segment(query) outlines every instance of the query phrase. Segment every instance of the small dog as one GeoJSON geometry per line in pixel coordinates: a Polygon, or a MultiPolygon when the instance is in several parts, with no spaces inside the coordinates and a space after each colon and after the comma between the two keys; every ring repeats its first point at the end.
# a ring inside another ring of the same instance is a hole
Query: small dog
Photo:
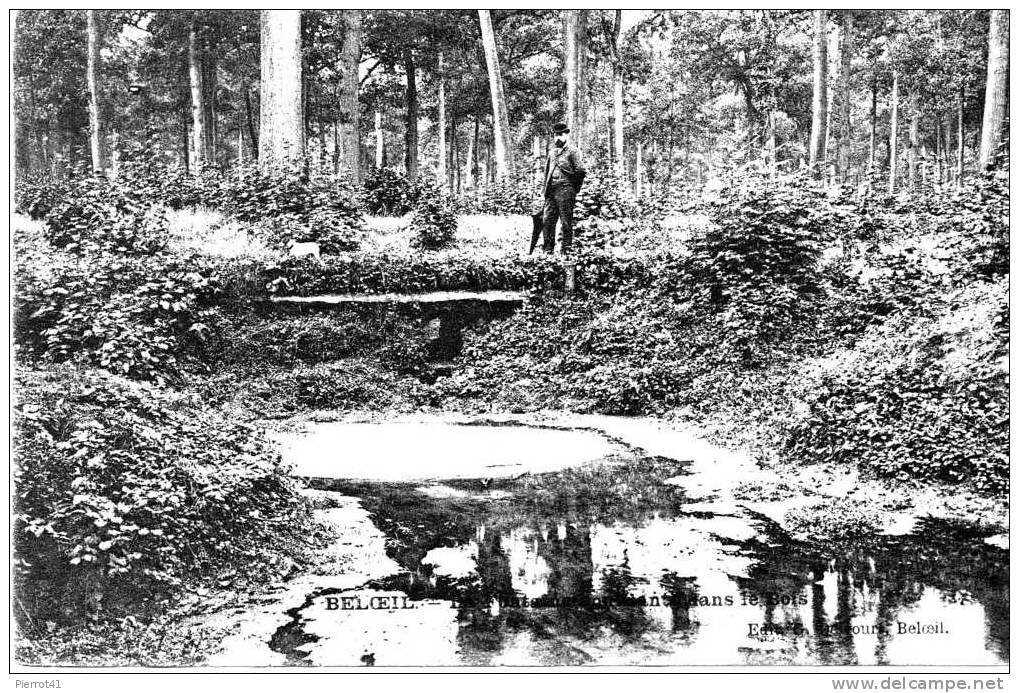
{"type": "Polygon", "coordinates": [[[320,261],[320,244],[317,242],[298,242],[291,240],[288,244],[289,251],[291,256],[302,256],[309,255],[313,256],[320,261]]]}

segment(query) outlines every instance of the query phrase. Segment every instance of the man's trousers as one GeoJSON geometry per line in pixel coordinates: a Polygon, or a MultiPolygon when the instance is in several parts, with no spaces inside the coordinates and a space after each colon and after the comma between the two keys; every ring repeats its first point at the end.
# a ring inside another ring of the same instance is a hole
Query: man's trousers
{"type": "Polygon", "coordinates": [[[554,252],[555,242],[555,228],[558,220],[561,224],[561,232],[562,236],[561,253],[565,255],[570,252],[573,239],[573,215],[576,198],[576,192],[573,186],[568,182],[551,185],[546,197],[543,212],[543,251],[550,254],[554,252]]]}

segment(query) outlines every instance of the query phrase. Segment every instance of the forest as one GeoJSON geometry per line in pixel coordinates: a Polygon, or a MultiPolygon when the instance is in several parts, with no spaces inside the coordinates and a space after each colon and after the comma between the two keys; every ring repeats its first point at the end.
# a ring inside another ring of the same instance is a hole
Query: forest
{"type": "Polygon", "coordinates": [[[873,183],[891,191],[957,181],[985,167],[1001,148],[1001,125],[1007,105],[1007,44],[988,84],[989,14],[981,11],[850,11],[628,12],[625,27],[622,11],[481,11],[450,11],[302,12],[299,27],[269,24],[254,11],[35,12],[23,15],[17,25],[15,71],[17,166],[21,173],[66,171],[85,164],[105,171],[144,146],[158,162],[192,172],[256,160],[265,163],[281,143],[293,143],[289,156],[316,170],[341,172],[358,184],[375,169],[400,168],[412,183],[421,175],[442,182],[454,195],[468,195],[506,176],[522,186],[536,156],[547,148],[553,123],[563,119],[575,132],[574,140],[600,167],[624,180],[637,198],[663,196],[700,187],[739,167],[758,162],[784,173],[809,166],[830,183],[873,183]],[[990,123],[984,123],[985,98],[992,95],[990,123]]]}
{"type": "MultiPolygon", "coordinates": [[[[18,629],[16,660],[28,664],[174,665],[208,663],[229,634],[208,615],[248,609],[264,595],[321,570],[322,551],[353,529],[322,523],[318,497],[281,460],[274,436],[312,422],[427,416],[437,420],[587,416],[672,427],[745,455],[780,482],[734,481],[734,503],[797,502],[774,517],[784,541],[837,563],[855,541],[877,541],[881,524],[905,513],[948,522],[963,535],[1008,551],[1009,11],[997,10],[23,10],[14,18],[12,63],[14,412],[13,611],[18,629]],[[576,193],[573,252],[534,252],[557,124],[563,124],[588,173],[576,193]]],[[[394,561],[419,560],[408,529],[364,495],[394,561]]],[[[651,461],[640,482],[583,478],[633,511],[645,497],[624,494],[662,472],[651,461]]]]}

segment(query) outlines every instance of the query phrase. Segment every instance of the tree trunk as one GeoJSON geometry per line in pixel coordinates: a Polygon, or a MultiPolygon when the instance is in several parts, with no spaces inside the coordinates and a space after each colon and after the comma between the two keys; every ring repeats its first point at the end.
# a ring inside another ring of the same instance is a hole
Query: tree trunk
{"type": "Polygon", "coordinates": [[[473,137],[468,136],[468,147],[466,157],[463,188],[467,190],[474,189],[477,164],[476,163],[478,136],[479,138],[479,124],[477,118],[474,118],[474,130],[473,137]]]}
{"type": "Polygon", "coordinates": [[[251,104],[250,91],[249,86],[245,85],[243,91],[244,91],[245,105],[246,121],[248,132],[248,144],[250,148],[250,152],[253,158],[257,156],[258,148],[258,135],[254,123],[253,112],[251,104]]]}
{"type": "Polygon", "coordinates": [[[626,179],[624,149],[624,131],[623,122],[624,114],[623,91],[624,86],[621,59],[621,10],[616,9],[613,30],[614,47],[613,52],[613,80],[614,152],[616,173],[621,182],[626,179]]]}
{"type": "MultiPolygon", "coordinates": [[[[766,143],[767,169],[771,174],[775,174],[778,169],[777,152],[777,144],[775,122],[775,114],[774,110],[769,109],[767,116],[767,130],[766,143]]],[[[688,169],[689,165],[690,141],[690,135],[689,124],[687,124],[687,138],[684,167],[688,169]]],[[[685,176],[689,175],[687,170],[685,176]]]]}
{"type": "Polygon", "coordinates": [[[101,68],[100,62],[99,33],[95,10],[86,10],[87,30],[87,84],[89,95],[89,110],[91,155],[93,170],[97,175],[103,175],[106,167],[106,161],[103,138],[103,124],[101,118],[101,109],[99,85],[101,68]]]}
{"type": "Polygon", "coordinates": [[[988,61],[982,131],[979,158],[980,170],[984,171],[994,166],[997,153],[1000,147],[1003,124],[1007,101],[1009,54],[1009,38],[1008,33],[1009,23],[1008,10],[999,9],[991,11],[988,45],[988,61]]]}
{"type": "Polygon", "coordinates": [[[265,169],[280,166],[303,165],[305,157],[306,137],[303,109],[301,30],[301,10],[260,10],[261,50],[261,95],[259,141],[259,167],[265,169]]]}
{"type": "Polygon", "coordinates": [[[485,56],[489,77],[493,117],[493,135],[494,139],[496,178],[505,179],[512,175],[513,165],[512,146],[507,109],[495,37],[489,10],[478,10],[485,56]]]}
{"type": "Polygon", "coordinates": [[[459,150],[458,125],[456,118],[454,114],[451,120],[450,135],[450,154],[447,167],[449,188],[452,193],[459,193],[459,185],[460,169],[459,164],[460,154],[459,150]]]}
{"type": "Polygon", "coordinates": [[[943,184],[949,181],[952,173],[951,166],[948,160],[948,153],[950,146],[951,125],[949,119],[945,117],[944,113],[940,113],[935,123],[935,128],[937,133],[938,147],[938,183],[943,184]]]}
{"type": "Polygon", "coordinates": [[[636,145],[635,164],[635,169],[634,173],[635,179],[635,198],[639,201],[642,197],[643,191],[642,187],[643,169],[643,145],[639,140],[636,145]]]}
{"type": "Polygon", "coordinates": [[[191,165],[190,164],[191,157],[190,153],[191,144],[189,128],[190,120],[190,114],[185,106],[182,116],[183,151],[182,155],[183,165],[186,174],[190,174],[191,165]]]}
{"type": "Polygon", "coordinates": [[[215,163],[217,152],[217,122],[215,106],[215,98],[217,87],[217,77],[215,60],[207,45],[202,41],[199,64],[202,72],[203,106],[203,116],[205,123],[204,133],[205,139],[204,146],[206,153],[207,160],[215,163]]]}
{"type": "Polygon", "coordinates": [[[844,183],[848,181],[851,161],[851,145],[852,139],[851,120],[851,61],[853,50],[853,41],[854,19],[852,10],[846,10],[843,14],[843,24],[840,48],[841,67],[840,72],[839,148],[838,163],[840,180],[844,183]]]}
{"type": "Polygon", "coordinates": [[[586,90],[587,26],[588,10],[563,10],[564,15],[563,22],[565,62],[564,68],[566,87],[566,124],[570,129],[572,142],[579,151],[585,146],[587,113],[586,104],[586,90]]]}
{"type": "Polygon", "coordinates": [[[200,174],[210,160],[208,110],[205,103],[207,92],[205,85],[206,72],[201,59],[201,49],[197,21],[197,12],[192,17],[188,35],[188,63],[190,83],[192,122],[192,169],[195,174],[200,174]]]}
{"type": "Polygon", "coordinates": [[[439,181],[445,181],[447,177],[446,134],[445,95],[444,66],[444,57],[441,51],[438,54],[438,85],[437,104],[438,153],[437,172],[439,181]]]}
{"type": "Polygon", "coordinates": [[[412,182],[416,181],[418,172],[418,104],[416,80],[416,66],[412,50],[408,47],[403,49],[403,58],[406,77],[406,117],[405,140],[405,166],[408,180],[412,182]]]}
{"type": "Polygon", "coordinates": [[[958,99],[957,122],[956,174],[956,186],[961,188],[964,176],[964,120],[965,88],[961,85],[958,99]]]}
{"type": "Polygon", "coordinates": [[[889,193],[894,193],[896,188],[897,150],[898,112],[899,101],[898,97],[899,87],[899,76],[896,69],[893,73],[893,81],[891,97],[891,116],[889,142],[889,183],[888,185],[889,193]]]}
{"type": "Polygon", "coordinates": [[[812,122],[809,147],[811,174],[818,179],[824,175],[827,110],[827,14],[826,10],[814,10],[813,79],[812,122]]]}
{"type": "Polygon", "coordinates": [[[871,94],[870,133],[869,150],[868,175],[874,175],[876,169],[877,123],[877,80],[875,75],[871,81],[871,94]]]}
{"type": "Polygon", "coordinates": [[[918,99],[914,96],[911,105],[911,115],[907,148],[908,187],[915,190],[917,181],[917,161],[919,145],[919,121],[920,119],[918,99]]]}
{"type": "Polygon", "coordinates": [[[382,127],[382,115],[380,111],[376,109],[375,114],[375,165],[377,169],[383,168],[385,164],[384,149],[384,139],[382,127]]]}
{"type": "Polygon", "coordinates": [[[359,69],[362,47],[362,22],[360,10],[342,10],[344,30],[343,35],[343,45],[340,55],[340,67],[341,91],[338,124],[341,132],[334,138],[341,149],[341,153],[337,156],[337,160],[342,160],[342,167],[355,185],[361,184],[360,129],[359,117],[360,109],[358,97],[359,81],[359,69]]]}

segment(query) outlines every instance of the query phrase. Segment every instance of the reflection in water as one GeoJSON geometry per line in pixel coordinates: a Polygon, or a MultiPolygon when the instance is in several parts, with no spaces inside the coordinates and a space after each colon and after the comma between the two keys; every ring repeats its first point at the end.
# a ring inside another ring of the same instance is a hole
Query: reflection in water
{"type": "MultiPolygon", "coordinates": [[[[431,663],[487,664],[992,664],[1008,662],[1008,553],[983,544],[978,536],[942,522],[928,522],[910,537],[878,537],[846,546],[818,547],[794,542],[765,517],[685,513],[682,489],[660,482],[682,472],[672,460],[640,457],[608,460],[603,465],[499,482],[497,490],[474,482],[446,482],[464,493],[430,494],[409,485],[324,481],[324,487],[359,496],[387,537],[387,551],[406,571],[366,585],[368,595],[408,595],[418,609],[362,615],[339,636],[367,649],[430,637],[431,663]]],[[[329,664],[329,643],[320,639],[312,659],[329,664]]],[[[318,612],[315,620],[352,618],[356,615],[318,612]]],[[[389,661],[408,663],[403,653],[389,661]]]]}

